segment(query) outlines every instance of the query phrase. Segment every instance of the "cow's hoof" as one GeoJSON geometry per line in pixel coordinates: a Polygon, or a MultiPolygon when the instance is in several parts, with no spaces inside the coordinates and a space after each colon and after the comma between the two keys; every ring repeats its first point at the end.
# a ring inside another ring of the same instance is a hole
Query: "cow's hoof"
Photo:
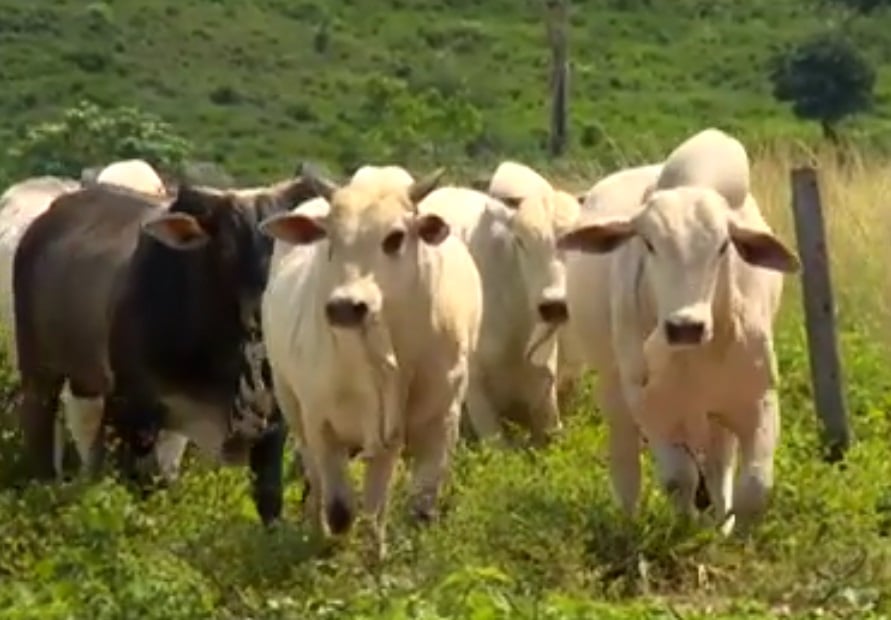
{"type": "Polygon", "coordinates": [[[353,515],[349,506],[341,498],[335,498],[329,504],[326,511],[326,515],[328,526],[333,535],[341,535],[345,533],[350,529],[353,519],[353,515]]]}
{"type": "Polygon", "coordinates": [[[269,527],[280,519],[283,508],[283,500],[282,493],[277,490],[269,490],[267,491],[259,491],[254,498],[257,512],[264,526],[269,527]]]}
{"type": "Polygon", "coordinates": [[[694,502],[696,509],[701,512],[707,510],[712,504],[711,500],[704,478],[700,476],[698,485],[697,485],[694,502]]]}
{"type": "Polygon", "coordinates": [[[412,511],[413,520],[416,524],[424,526],[431,524],[437,520],[438,516],[437,512],[435,508],[427,507],[415,507],[412,511]]]}

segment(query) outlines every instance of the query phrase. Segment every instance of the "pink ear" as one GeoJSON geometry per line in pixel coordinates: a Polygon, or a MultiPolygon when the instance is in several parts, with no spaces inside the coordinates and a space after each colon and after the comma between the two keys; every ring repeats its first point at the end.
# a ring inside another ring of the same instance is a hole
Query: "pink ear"
{"type": "Polygon", "coordinates": [[[420,239],[430,245],[438,245],[444,241],[450,234],[450,227],[443,219],[433,213],[419,216],[415,223],[415,228],[420,239]]]}
{"type": "Polygon", "coordinates": [[[757,266],[785,273],[796,273],[800,268],[800,259],[778,239],[768,232],[749,229],[738,225],[731,221],[729,228],[730,237],[740,257],[748,263],[757,266]]]}
{"type": "Polygon", "coordinates": [[[199,248],[208,242],[210,237],[193,216],[179,212],[166,212],[161,215],[145,222],[141,227],[144,232],[172,249],[183,250],[190,250],[199,248]]]}
{"type": "Polygon", "coordinates": [[[311,217],[306,215],[289,212],[272,215],[259,224],[259,229],[262,233],[279,240],[296,245],[305,245],[313,243],[325,237],[327,233],[319,218],[311,217]]]}

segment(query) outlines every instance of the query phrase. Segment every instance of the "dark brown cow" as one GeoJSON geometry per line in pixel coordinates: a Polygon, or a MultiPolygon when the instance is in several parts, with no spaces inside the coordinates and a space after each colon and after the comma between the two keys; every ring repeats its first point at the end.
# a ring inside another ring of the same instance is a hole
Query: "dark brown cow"
{"type": "MultiPolygon", "coordinates": [[[[205,452],[226,463],[249,463],[254,476],[253,495],[260,517],[267,523],[280,515],[282,500],[282,453],[286,431],[276,407],[273,421],[260,436],[241,441],[231,433],[246,350],[268,274],[273,242],[257,231],[257,223],[275,211],[286,209],[314,195],[299,178],[266,189],[222,191],[181,185],[173,199],[156,198],[115,186],[95,185],[60,197],[25,232],[14,256],[13,283],[17,348],[23,392],[19,415],[34,473],[45,478],[53,473],[53,422],[61,387],[67,379],[74,399],[70,411],[81,415],[81,422],[103,417],[133,454],[146,455],[161,427],[177,431],[189,437],[205,452]]],[[[95,423],[73,428],[95,471],[101,461],[103,441],[95,423]]]]}

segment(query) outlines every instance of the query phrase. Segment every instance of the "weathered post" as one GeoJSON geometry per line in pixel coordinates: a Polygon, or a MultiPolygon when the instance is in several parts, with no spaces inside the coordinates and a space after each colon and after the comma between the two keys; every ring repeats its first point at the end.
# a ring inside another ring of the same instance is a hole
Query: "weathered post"
{"type": "Polygon", "coordinates": [[[546,0],[547,16],[547,34],[552,56],[550,83],[551,93],[550,132],[548,149],[551,156],[560,156],[565,150],[568,138],[569,76],[568,43],[568,4],[571,0],[546,0]]]}
{"type": "Polygon", "coordinates": [[[791,176],[794,218],[797,241],[802,265],[801,277],[812,384],[816,411],[823,424],[823,436],[829,462],[842,460],[851,440],[845,403],[836,328],[834,298],[831,282],[824,222],[817,173],[811,166],[793,169],[791,176]]]}

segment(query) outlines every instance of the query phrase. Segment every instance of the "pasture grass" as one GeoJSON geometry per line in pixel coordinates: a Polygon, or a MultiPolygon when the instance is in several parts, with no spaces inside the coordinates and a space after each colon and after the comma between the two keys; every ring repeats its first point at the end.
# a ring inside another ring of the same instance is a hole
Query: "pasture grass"
{"type": "MultiPolygon", "coordinates": [[[[891,614],[891,419],[891,373],[888,369],[891,222],[885,212],[891,184],[890,163],[858,155],[775,147],[753,154],[754,193],[781,236],[794,246],[788,185],[789,167],[810,161],[820,166],[849,407],[856,440],[843,467],[823,462],[811,392],[798,282],[789,277],[776,338],[782,376],[782,438],[777,460],[775,495],[765,520],[751,536],[726,539],[676,522],[646,467],[642,517],[636,524],[622,521],[612,501],[605,464],[604,428],[591,402],[592,378],[583,385],[567,418],[568,432],[560,442],[540,452],[461,447],[457,453],[440,523],[420,530],[408,522],[401,476],[391,509],[390,556],[381,567],[370,565],[354,545],[324,546],[309,536],[299,521],[299,484],[288,487],[285,522],[265,533],[255,519],[243,471],[214,469],[190,461],[180,482],[142,502],[110,480],[97,485],[38,485],[0,491],[0,619],[124,618],[405,619],[591,618],[622,619],[817,617],[881,618],[891,614]]],[[[0,444],[0,476],[6,486],[12,481],[19,449],[17,434],[9,424],[0,444]]],[[[560,178],[578,189],[593,182],[595,170],[560,178]]],[[[3,383],[9,390],[15,383],[10,372],[3,383]]]]}
{"type": "MultiPolygon", "coordinates": [[[[217,162],[240,178],[265,178],[289,174],[300,159],[313,158],[334,169],[391,156],[423,167],[446,158],[492,159],[503,152],[534,161],[543,157],[548,125],[549,59],[540,0],[255,0],[249,3],[232,0],[0,0],[0,79],[0,138],[5,146],[36,123],[50,119],[86,98],[109,106],[128,105],[157,113],[196,145],[198,157],[217,162]]],[[[630,148],[661,148],[704,126],[716,124],[750,142],[769,136],[810,139],[820,134],[816,124],[797,122],[787,106],[772,99],[767,66],[773,53],[839,21],[837,12],[819,8],[817,0],[573,0],[570,17],[571,93],[569,158],[612,160],[630,148]]],[[[844,27],[878,70],[874,111],[843,126],[843,134],[868,135],[887,146],[891,97],[891,44],[886,34],[891,22],[891,11],[879,10],[867,18],[850,20],[844,27]]]]}

